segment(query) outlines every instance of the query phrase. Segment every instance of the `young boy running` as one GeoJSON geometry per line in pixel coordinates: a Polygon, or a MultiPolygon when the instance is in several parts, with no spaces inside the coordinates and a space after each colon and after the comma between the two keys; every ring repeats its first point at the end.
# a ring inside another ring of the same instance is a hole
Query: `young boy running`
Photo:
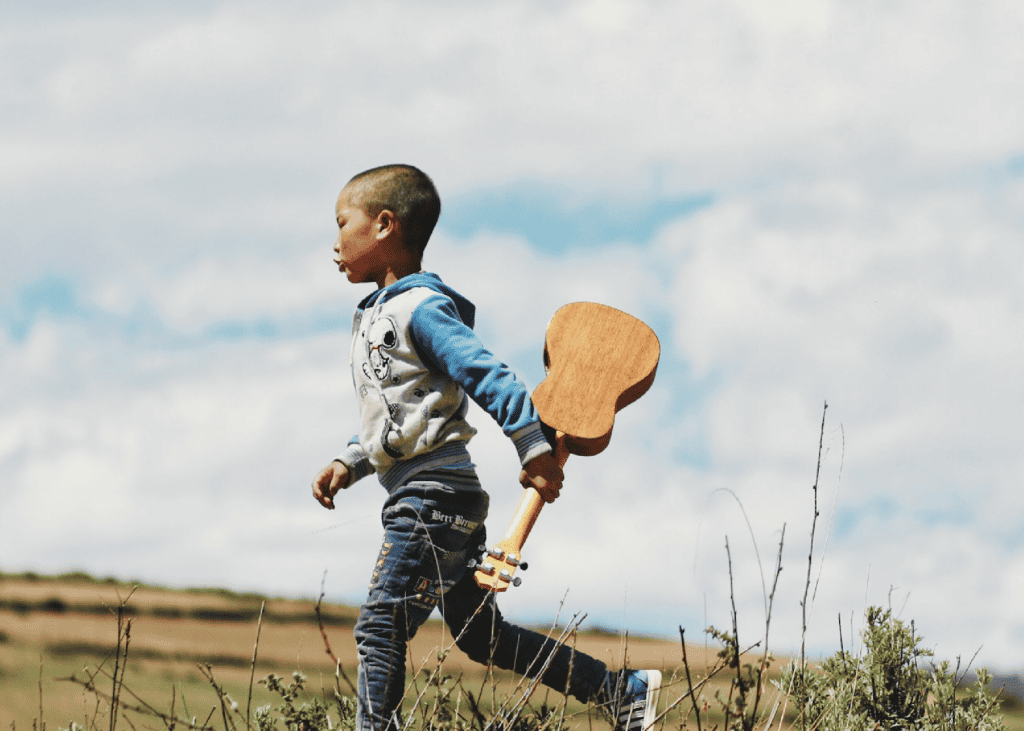
{"type": "Polygon", "coordinates": [[[422,254],[440,214],[440,199],[429,177],[408,165],[388,165],[357,174],[340,193],[336,207],[338,232],[335,262],[351,283],[373,283],[378,288],[358,304],[353,323],[351,367],[360,410],[360,429],[344,451],[313,479],[313,496],[325,507],[333,510],[335,493],[374,472],[388,493],[383,509],[384,541],[355,628],[359,662],[357,731],[390,731],[399,727],[398,711],[404,691],[406,644],[437,606],[461,650],[476,661],[538,678],[547,686],[585,702],[601,703],[610,710],[618,731],[643,731],[653,723],[662,673],[655,670],[609,672],[601,662],[541,634],[505,622],[491,593],[477,586],[468,562],[486,542],[484,525],[489,499],[479,482],[466,445],[476,432],[466,421],[469,397],[490,414],[516,447],[522,466],[520,484],[536,488],[547,503],[557,499],[563,478],[524,384],[483,346],[473,331],[475,307],[433,274],[421,271],[422,254]]]}

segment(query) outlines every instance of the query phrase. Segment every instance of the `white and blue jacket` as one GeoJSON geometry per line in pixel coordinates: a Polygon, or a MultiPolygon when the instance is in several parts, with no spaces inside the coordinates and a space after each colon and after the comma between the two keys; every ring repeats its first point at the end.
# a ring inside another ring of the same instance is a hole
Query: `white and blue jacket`
{"type": "Polygon", "coordinates": [[[473,331],[475,306],[445,284],[434,274],[422,272],[408,276],[367,296],[358,306],[354,317],[350,364],[360,412],[361,429],[338,459],[350,469],[350,484],[374,471],[389,492],[424,470],[473,468],[466,445],[477,431],[465,420],[468,409],[467,396],[489,413],[513,442],[522,464],[550,450],[526,387],[509,368],[485,348],[473,331]]]}

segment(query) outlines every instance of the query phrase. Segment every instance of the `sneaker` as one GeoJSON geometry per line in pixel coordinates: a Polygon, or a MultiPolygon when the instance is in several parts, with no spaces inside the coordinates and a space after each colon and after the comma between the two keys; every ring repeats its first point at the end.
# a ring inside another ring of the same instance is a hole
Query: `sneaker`
{"type": "Polygon", "coordinates": [[[619,681],[621,690],[615,694],[619,701],[613,704],[613,715],[615,722],[614,731],[648,731],[654,723],[657,713],[657,704],[662,678],[661,672],[657,670],[637,670],[633,671],[624,671],[619,681]]]}

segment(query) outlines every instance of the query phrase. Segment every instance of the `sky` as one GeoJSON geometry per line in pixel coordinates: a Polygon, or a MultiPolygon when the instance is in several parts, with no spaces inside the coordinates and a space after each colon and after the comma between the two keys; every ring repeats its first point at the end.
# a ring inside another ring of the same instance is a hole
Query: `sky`
{"type": "MultiPolygon", "coordinates": [[[[606,452],[570,460],[562,497],[544,510],[525,548],[531,568],[500,603],[510,619],[532,623],[582,619],[585,625],[703,642],[705,626],[730,627],[733,600],[742,644],[762,640],[777,558],[781,561],[767,644],[778,654],[855,647],[866,606],[891,607],[939,657],[1006,671],[1024,668],[1024,427],[1024,76],[1024,5],[1012,0],[778,0],[416,2],[26,2],[13,0],[0,8],[0,248],[0,570],[79,571],[176,586],[220,586],[283,595],[361,601],[379,545],[383,489],[371,478],[350,488],[330,513],[313,501],[309,483],[357,428],[346,350],[353,307],[371,289],[348,283],[333,266],[334,200],[349,176],[375,165],[404,161],[429,172],[441,192],[444,210],[423,264],[478,305],[478,334],[533,389],[543,378],[542,347],[546,322],[563,303],[592,300],[623,309],[654,327],[663,351],[651,392],[619,414],[606,452]]],[[[478,408],[471,450],[491,499],[490,534],[502,534],[521,494],[515,450],[478,408]]]]}

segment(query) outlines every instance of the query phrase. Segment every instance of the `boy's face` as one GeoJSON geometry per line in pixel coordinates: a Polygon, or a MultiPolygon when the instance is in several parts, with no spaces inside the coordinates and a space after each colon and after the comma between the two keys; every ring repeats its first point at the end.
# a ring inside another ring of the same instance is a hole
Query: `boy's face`
{"type": "Polygon", "coordinates": [[[373,218],[367,212],[355,199],[354,192],[346,187],[339,196],[336,207],[336,218],[339,229],[338,235],[333,248],[336,254],[334,261],[351,283],[376,282],[380,287],[388,269],[387,254],[380,216],[373,218]]]}

